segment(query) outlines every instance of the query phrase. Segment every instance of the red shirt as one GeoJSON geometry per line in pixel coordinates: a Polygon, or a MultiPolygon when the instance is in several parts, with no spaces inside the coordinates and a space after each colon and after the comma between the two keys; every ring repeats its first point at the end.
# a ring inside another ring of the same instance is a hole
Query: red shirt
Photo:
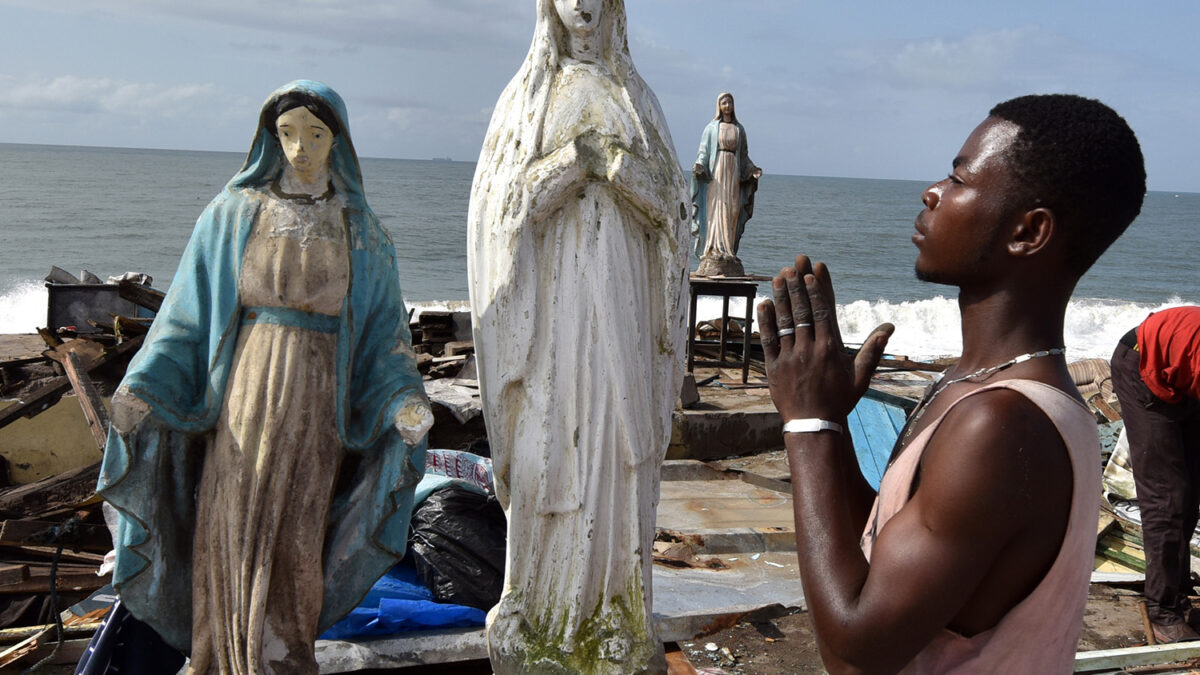
{"type": "Polygon", "coordinates": [[[1186,397],[1200,400],[1200,307],[1187,306],[1167,309],[1152,314],[1139,325],[1138,332],[1138,348],[1140,352],[1140,372],[1143,380],[1152,393],[1167,403],[1178,403],[1186,397]]]}

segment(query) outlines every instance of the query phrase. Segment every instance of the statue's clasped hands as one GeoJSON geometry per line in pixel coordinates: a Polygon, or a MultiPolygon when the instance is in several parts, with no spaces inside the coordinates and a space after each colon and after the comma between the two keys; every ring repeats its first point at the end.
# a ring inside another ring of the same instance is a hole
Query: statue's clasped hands
{"type": "Polygon", "coordinates": [[[769,386],[772,399],[784,420],[814,418],[836,421],[844,420],[867,389],[894,327],[885,323],[875,328],[856,354],[845,351],[836,316],[833,288],[828,269],[823,263],[811,264],[807,256],[797,256],[794,267],[785,268],[772,281],[772,300],[764,301],[758,308],[759,330],[764,351],[769,386]]]}

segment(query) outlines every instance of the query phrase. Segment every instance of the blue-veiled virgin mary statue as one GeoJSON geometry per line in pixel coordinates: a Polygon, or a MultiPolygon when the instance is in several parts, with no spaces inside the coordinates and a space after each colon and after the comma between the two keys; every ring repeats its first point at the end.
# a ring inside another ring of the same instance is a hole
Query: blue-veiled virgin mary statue
{"type": "Polygon", "coordinates": [[[120,512],[114,581],[124,605],[176,647],[191,654],[191,672],[316,673],[312,647],[318,633],[357,605],[372,583],[403,555],[413,488],[420,478],[430,414],[411,346],[392,243],[367,204],[343,100],[332,90],[317,82],[296,81],[276,90],[265,103],[246,163],[201,215],[152,330],[114,397],[113,420],[97,491],[120,512]]]}
{"type": "Polygon", "coordinates": [[[755,194],[762,171],[749,157],[745,129],[737,120],[732,93],[724,92],[718,98],[716,117],[704,128],[692,174],[693,234],[696,238],[696,252],[700,259],[697,276],[744,276],[744,268],[737,254],[747,221],[752,217],[755,194]]]}

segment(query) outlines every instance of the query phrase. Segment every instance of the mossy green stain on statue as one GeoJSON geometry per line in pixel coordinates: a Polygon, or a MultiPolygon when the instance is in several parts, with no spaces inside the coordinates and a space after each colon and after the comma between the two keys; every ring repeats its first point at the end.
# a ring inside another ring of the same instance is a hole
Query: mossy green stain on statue
{"type": "Polygon", "coordinates": [[[520,648],[521,673],[577,673],[587,675],[614,675],[632,672],[655,672],[650,668],[639,671],[626,670],[629,663],[654,663],[655,657],[650,638],[654,637],[640,609],[642,591],[639,584],[632,584],[624,594],[610,597],[603,603],[597,606],[588,617],[579,623],[574,638],[569,637],[565,619],[543,623],[536,621],[522,622],[520,648]],[[614,646],[613,641],[620,641],[621,647],[614,646]]]}

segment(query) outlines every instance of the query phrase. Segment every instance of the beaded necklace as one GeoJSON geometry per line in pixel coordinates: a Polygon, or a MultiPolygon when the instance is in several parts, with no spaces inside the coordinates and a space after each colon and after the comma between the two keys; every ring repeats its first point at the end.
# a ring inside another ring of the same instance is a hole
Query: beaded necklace
{"type": "MultiPolygon", "coordinates": [[[[1065,346],[1021,354],[1006,362],[993,366],[983,368],[964,376],[953,379],[943,384],[942,380],[944,373],[934,384],[918,404],[913,414],[906,423],[902,438],[896,449],[907,443],[920,418],[940,393],[954,384],[968,380],[979,378],[985,379],[1002,370],[1017,364],[1036,358],[1065,354],[1065,346]]],[[[897,453],[893,452],[893,460],[897,453]]]]}

